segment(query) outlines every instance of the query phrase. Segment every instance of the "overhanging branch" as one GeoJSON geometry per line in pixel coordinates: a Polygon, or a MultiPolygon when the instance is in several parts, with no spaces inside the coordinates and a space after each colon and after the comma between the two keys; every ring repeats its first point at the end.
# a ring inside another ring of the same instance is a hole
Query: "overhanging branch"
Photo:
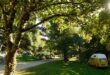
{"type": "Polygon", "coordinates": [[[66,17],[73,16],[71,15],[76,16],[76,14],[72,15],[74,14],[55,14],[50,16],[46,18],[45,18],[38,23],[28,28],[22,29],[22,33],[23,32],[27,31],[39,25],[40,24],[41,24],[51,19],[58,17],[62,17],[62,16],[66,17]]]}

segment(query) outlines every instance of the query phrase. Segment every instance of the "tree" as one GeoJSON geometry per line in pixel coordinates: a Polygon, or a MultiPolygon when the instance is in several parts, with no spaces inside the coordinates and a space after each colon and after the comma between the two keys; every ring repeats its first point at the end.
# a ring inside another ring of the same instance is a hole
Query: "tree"
{"type": "MultiPolygon", "coordinates": [[[[71,51],[75,49],[73,48],[74,46],[81,47],[83,43],[84,40],[79,36],[79,33],[80,29],[78,29],[77,25],[73,24],[75,23],[68,22],[66,18],[60,19],[62,18],[56,20],[56,21],[50,21],[51,27],[49,29],[50,39],[48,43],[52,45],[48,45],[52,48],[50,49],[54,49],[61,53],[63,55],[63,59],[66,63],[68,60],[68,59],[72,53],[69,52],[73,52],[71,51]],[[57,22],[56,23],[57,20],[59,21],[57,22]]],[[[78,49],[74,50],[77,51],[77,50],[78,49]]],[[[78,50],[79,52],[79,49],[78,50]]]]}
{"type": "Polygon", "coordinates": [[[99,4],[98,6],[100,6],[100,5],[99,0],[93,0],[95,1],[87,0],[80,0],[82,1],[75,0],[73,3],[73,0],[62,0],[64,1],[56,0],[45,0],[47,1],[41,0],[0,0],[0,16],[1,14],[0,21],[0,29],[1,27],[4,31],[4,36],[6,44],[6,49],[7,53],[6,58],[5,72],[4,75],[14,75],[16,64],[16,53],[19,49],[18,50],[19,43],[21,39],[22,35],[22,33],[28,31],[33,28],[40,24],[53,18],[64,16],[67,17],[67,16],[72,17],[81,15],[82,12],[87,11],[91,11],[91,8],[94,9],[97,7],[96,5],[99,4]],[[39,23],[35,24],[34,25],[35,18],[39,18],[42,20],[39,23]],[[13,35],[15,36],[12,36],[13,35]]]}
{"type": "Polygon", "coordinates": [[[59,37],[60,39],[58,41],[57,48],[58,50],[62,50],[63,55],[65,63],[66,62],[68,61],[68,51],[70,50],[70,46],[72,46],[74,44],[73,41],[71,34],[72,35],[71,33],[69,36],[68,31],[69,33],[68,29],[65,29],[62,33],[61,35],[63,35],[59,37]]]}

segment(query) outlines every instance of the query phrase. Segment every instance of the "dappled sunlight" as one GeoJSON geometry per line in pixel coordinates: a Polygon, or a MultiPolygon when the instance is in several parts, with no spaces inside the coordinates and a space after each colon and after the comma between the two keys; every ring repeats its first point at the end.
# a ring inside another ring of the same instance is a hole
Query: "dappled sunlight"
{"type": "Polygon", "coordinates": [[[109,75],[110,74],[110,70],[109,72],[110,67],[107,68],[109,69],[100,69],[93,67],[90,66],[85,63],[81,63],[78,61],[73,61],[65,63],[66,62],[60,61],[55,61],[53,62],[48,63],[38,66],[37,66],[33,68],[28,69],[26,70],[18,71],[16,75],[47,75],[45,74],[50,75],[109,75]]]}
{"type": "Polygon", "coordinates": [[[62,70],[60,75],[73,75],[71,74],[76,75],[81,75],[79,73],[69,68],[66,68],[62,69],[62,70]]]}
{"type": "MultiPolygon", "coordinates": [[[[81,73],[79,73],[80,72],[74,69],[74,66],[72,65],[73,64],[73,62],[64,64],[63,68],[61,69],[61,73],[59,75],[81,75],[81,73]],[[70,65],[71,64],[71,65],[70,65]],[[71,67],[70,67],[71,66],[71,67]]],[[[75,64],[76,62],[74,62],[75,64]]],[[[76,67],[78,67],[78,65],[76,67]]],[[[76,60],[75,60],[76,61],[76,60]]]]}
{"type": "Polygon", "coordinates": [[[77,61],[78,60],[77,57],[73,57],[68,60],[70,61],[77,61]]]}
{"type": "Polygon", "coordinates": [[[30,72],[24,71],[23,71],[16,72],[16,75],[30,75],[34,73],[35,72],[30,72]]]}

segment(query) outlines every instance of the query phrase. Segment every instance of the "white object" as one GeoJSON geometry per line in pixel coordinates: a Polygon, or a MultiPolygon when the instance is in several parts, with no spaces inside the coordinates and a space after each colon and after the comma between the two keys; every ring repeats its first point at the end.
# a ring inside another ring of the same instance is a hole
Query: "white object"
{"type": "Polygon", "coordinates": [[[40,29],[41,34],[45,36],[46,36],[46,33],[41,30],[40,29]]]}
{"type": "Polygon", "coordinates": [[[38,25],[39,28],[44,27],[41,23],[40,25],[38,25]]]}
{"type": "Polygon", "coordinates": [[[50,39],[46,36],[42,36],[41,34],[41,39],[49,40],[50,39]]]}
{"type": "Polygon", "coordinates": [[[107,58],[105,54],[97,53],[96,53],[92,55],[91,58],[107,58]]]}

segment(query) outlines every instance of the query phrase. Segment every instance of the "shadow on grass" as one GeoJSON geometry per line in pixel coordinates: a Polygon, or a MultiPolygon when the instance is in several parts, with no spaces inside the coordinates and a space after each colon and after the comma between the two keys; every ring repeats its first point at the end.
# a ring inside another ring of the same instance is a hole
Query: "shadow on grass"
{"type": "Polygon", "coordinates": [[[56,61],[58,62],[52,62],[37,66],[33,68],[28,69],[26,70],[17,72],[17,74],[15,75],[110,75],[110,67],[106,69],[100,69],[93,67],[89,66],[85,63],[81,63],[77,61],[65,63],[61,61],[56,61]]]}

